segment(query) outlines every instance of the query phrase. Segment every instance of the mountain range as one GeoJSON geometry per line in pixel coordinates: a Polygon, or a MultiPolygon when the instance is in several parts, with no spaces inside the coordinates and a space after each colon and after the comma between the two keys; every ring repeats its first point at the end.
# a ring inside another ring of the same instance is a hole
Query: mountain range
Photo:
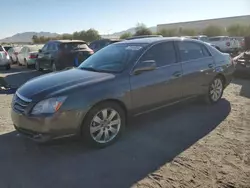
{"type": "MultiPolygon", "coordinates": [[[[23,42],[27,43],[28,42],[32,42],[32,38],[34,34],[35,35],[39,37],[41,36],[48,37],[54,37],[60,35],[56,33],[46,32],[24,32],[22,33],[18,33],[10,37],[4,38],[5,39],[0,39],[0,43],[19,43],[23,42]]],[[[133,34],[134,33],[135,33],[136,28],[135,27],[122,31],[113,33],[113,34],[106,35],[102,35],[103,38],[118,37],[125,33],[129,32],[133,34]]],[[[158,27],[151,27],[149,28],[152,32],[156,32],[157,28],[158,27]]]]}
{"type": "Polygon", "coordinates": [[[32,42],[32,39],[33,35],[48,37],[54,37],[60,35],[56,33],[44,32],[24,32],[22,33],[18,33],[10,37],[5,38],[0,40],[1,43],[6,43],[23,42],[32,42]]]}

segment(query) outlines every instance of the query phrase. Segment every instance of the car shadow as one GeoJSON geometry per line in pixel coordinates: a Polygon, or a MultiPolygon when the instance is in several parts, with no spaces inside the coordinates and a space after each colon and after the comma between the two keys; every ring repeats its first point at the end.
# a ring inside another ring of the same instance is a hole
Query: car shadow
{"type": "Polygon", "coordinates": [[[156,111],[150,114],[140,116],[131,121],[124,136],[116,143],[104,149],[92,149],[85,146],[87,145],[76,139],[68,139],[60,140],[48,145],[38,145],[29,140],[16,136],[16,132],[12,132],[0,135],[0,187],[50,188],[51,187],[69,188],[88,187],[95,188],[99,187],[122,188],[130,187],[134,184],[158,169],[165,164],[171,162],[174,158],[214,130],[229,114],[231,110],[230,103],[223,98],[217,105],[207,106],[197,104],[187,105],[181,105],[156,111]]]}
{"type": "Polygon", "coordinates": [[[240,96],[241,96],[245,97],[250,98],[250,80],[248,79],[234,79],[232,83],[239,85],[241,85],[240,96]]]}

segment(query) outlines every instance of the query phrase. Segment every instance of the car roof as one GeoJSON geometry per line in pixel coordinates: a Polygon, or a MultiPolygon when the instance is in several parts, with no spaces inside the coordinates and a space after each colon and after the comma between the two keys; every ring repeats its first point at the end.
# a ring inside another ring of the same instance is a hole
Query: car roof
{"type": "Polygon", "coordinates": [[[106,41],[110,41],[117,42],[115,41],[119,42],[123,40],[121,39],[116,39],[112,38],[114,39],[110,38],[112,39],[101,39],[93,41],[90,43],[97,42],[106,41]]]}
{"type": "Polygon", "coordinates": [[[51,42],[56,42],[65,43],[76,42],[80,42],[87,43],[85,41],[81,40],[51,40],[50,42],[49,40],[49,44],[51,42]]]}
{"type": "Polygon", "coordinates": [[[183,37],[151,37],[149,38],[142,38],[138,39],[126,40],[119,42],[120,45],[121,43],[128,44],[137,44],[135,43],[139,44],[141,43],[142,44],[151,44],[163,41],[188,41],[201,42],[196,40],[183,37]]]}

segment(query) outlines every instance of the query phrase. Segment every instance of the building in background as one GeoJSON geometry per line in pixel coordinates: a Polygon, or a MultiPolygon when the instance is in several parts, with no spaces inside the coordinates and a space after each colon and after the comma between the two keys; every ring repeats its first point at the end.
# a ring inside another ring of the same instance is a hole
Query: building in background
{"type": "Polygon", "coordinates": [[[157,30],[158,32],[164,29],[168,29],[166,30],[173,29],[194,29],[200,31],[211,25],[213,25],[225,28],[225,29],[230,26],[235,24],[246,25],[250,25],[250,15],[247,15],[243,16],[231,17],[214,19],[204,20],[195,21],[185,22],[175,23],[165,24],[161,24],[157,25],[157,30]]]}

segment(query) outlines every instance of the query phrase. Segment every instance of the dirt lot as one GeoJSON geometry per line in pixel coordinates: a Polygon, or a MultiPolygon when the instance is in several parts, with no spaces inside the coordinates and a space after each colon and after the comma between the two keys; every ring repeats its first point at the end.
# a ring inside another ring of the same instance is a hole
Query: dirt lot
{"type": "MultiPolygon", "coordinates": [[[[237,79],[226,89],[223,99],[215,106],[206,106],[196,103],[181,105],[155,112],[149,115],[139,117],[131,122],[124,137],[117,143],[105,149],[99,150],[90,149],[77,139],[70,139],[58,141],[49,145],[41,146],[37,145],[31,141],[17,136],[13,129],[9,112],[12,95],[0,95],[0,188],[75,188],[84,187],[88,188],[105,187],[123,188],[128,187],[146,187],[150,188],[165,187],[188,187],[215,188],[219,187],[226,188],[250,188],[250,81],[237,79]]],[[[38,74],[34,72],[15,68],[12,73],[0,71],[0,76],[4,75],[11,84],[19,85],[38,74]]]]}

